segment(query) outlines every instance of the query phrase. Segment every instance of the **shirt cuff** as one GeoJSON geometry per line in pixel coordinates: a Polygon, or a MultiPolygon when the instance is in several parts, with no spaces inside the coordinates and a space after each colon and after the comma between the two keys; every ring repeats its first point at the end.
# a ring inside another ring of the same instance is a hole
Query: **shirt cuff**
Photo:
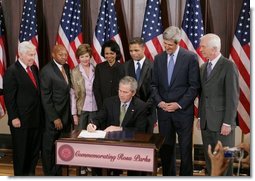
{"type": "Polygon", "coordinates": [[[230,127],[231,125],[224,123],[222,124],[225,126],[226,126],[230,127]]]}
{"type": "Polygon", "coordinates": [[[182,108],[177,102],[177,104],[179,108],[179,109],[183,109],[182,108]]]}

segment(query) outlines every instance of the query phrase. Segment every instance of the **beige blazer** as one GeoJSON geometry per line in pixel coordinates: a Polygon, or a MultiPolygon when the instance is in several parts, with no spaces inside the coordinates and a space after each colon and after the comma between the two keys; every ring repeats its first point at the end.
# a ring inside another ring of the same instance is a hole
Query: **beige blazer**
{"type": "Polygon", "coordinates": [[[75,95],[76,101],[77,110],[77,114],[80,115],[85,101],[86,92],[85,89],[85,83],[81,73],[79,69],[79,66],[76,66],[71,72],[71,80],[75,95]]]}

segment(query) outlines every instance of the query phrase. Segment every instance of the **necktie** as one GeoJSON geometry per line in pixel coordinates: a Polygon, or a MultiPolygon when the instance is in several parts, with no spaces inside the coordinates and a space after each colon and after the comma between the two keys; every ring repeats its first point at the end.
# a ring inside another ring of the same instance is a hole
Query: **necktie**
{"type": "Polygon", "coordinates": [[[120,126],[121,126],[126,113],[126,108],[127,104],[125,103],[121,105],[120,114],[120,126]]]}
{"type": "Polygon", "coordinates": [[[139,81],[140,77],[141,70],[141,66],[140,62],[137,62],[136,76],[136,80],[139,81]]]}
{"type": "Polygon", "coordinates": [[[66,73],[64,69],[64,66],[61,67],[61,72],[67,84],[68,84],[68,81],[66,73]]]}
{"type": "Polygon", "coordinates": [[[208,79],[211,73],[212,69],[212,63],[209,61],[207,65],[207,79],[208,79]]]}
{"type": "Polygon", "coordinates": [[[30,68],[31,67],[27,67],[26,69],[29,76],[35,87],[37,88],[37,86],[35,78],[30,68]]]}
{"type": "Polygon", "coordinates": [[[170,85],[172,75],[174,67],[174,62],[173,55],[174,57],[173,53],[170,57],[170,61],[169,59],[167,70],[168,68],[168,84],[170,85]]]}

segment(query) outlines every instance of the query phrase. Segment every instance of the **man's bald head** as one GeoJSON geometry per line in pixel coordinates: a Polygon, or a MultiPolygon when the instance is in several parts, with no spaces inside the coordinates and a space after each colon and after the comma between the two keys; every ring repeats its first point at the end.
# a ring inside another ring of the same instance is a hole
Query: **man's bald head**
{"type": "Polygon", "coordinates": [[[68,55],[66,48],[62,45],[58,44],[60,45],[55,45],[52,50],[52,56],[54,60],[58,63],[62,65],[66,63],[68,55]]]}

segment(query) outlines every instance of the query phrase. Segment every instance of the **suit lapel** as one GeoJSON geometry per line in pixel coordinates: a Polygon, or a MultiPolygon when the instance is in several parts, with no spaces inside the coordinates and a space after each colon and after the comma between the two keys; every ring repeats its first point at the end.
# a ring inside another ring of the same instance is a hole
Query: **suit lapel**
{"type": "Polygon", "coordinates": [[[206,68],[208,63],[209,62],[205,63],[203,67],[201,69],[201,74],[202,76],[201,80],[203,83],[207,81],[206,78],[207,80],[207,75],[206,68]]]}
{"type": "MultiPolygon", "coordinates": [[[[208,79],[207,77],[207,82],[211,80],[213,77],[217,75],[222,66],[221,65],[223,62],[224,61],[222,57],[220,57],[218,61],[214,67],[209,77],[208,79]]],[[[206,78],[206,73],[207,73],[205,70],[205,76],[206,78]]]]}
{"type": "Polygon", "coordinates": [[[146,58],[143,64],[141,72],[140,79],[138,83],[138,90],[139,90],[144,79],[146,74],[147,74],[149,67],[149,65],[147,61],[148,61],[146,58]]]}
{"type": "Polygon", "coordinates": [[[36,68],[33,64],[33,66],[31,66],[31,70],[35,78],[36,82],[36,83],[39,89],[39,79],[36,68]]]}
{"type": "Polygon", "coordinates": [[[172,76],[170,86],[171,86],[176,78],[180,68],[181,68],[182,64],[181,60],[182,60],[183,53],[181,48],[180,48],[178,53],[174,67],[173,73],[172,76]]]}
{"type": "Polygon", "coordinates": [[[115,101],[113,102],[115,102],[113,106],[113,111],[112,109],[113,112],[114,122],[118,123],[119,125],[120,121],[119,122],[120,118],[120,101],[118,97],[116,97],[115,101]]]}
{"type": "MultiPolygon", "coordinates": [[[[37,89],[34,85],[28,74],[24,68],[22,66],[19,61],[16,61],[17,68],[18,68],[21,73],[21,74],[24,78],[25,80],[26,78],[26,82],[30,82],[30,84],[33,88],[37,89]]],[[[31,69],[34,76],[36,80],[37,86],[38,84],[38,78],[35,73],[33,69],[32,70],[33,65],[31,68],[31,69]]]]}
{"type": "MultiPolygon", "coordinates": [[[[54,61],[51,62],[51,63],[54,71],[60,79],[64,81],[65,83],[66,85],[67,83],[65,80],[65,79],[62,74],[60,70],[54,61]]],[[[66,71],[66,67],[64,66],[65,71],[68,78],[69,83],[70,81],[70,77],[69,72],[66,71]]]]}
{"type": "Polygon", "coordinates": [[[132,99],[129,106],[127,110],[124,118],[122,123],[122,127],[126,127],[125,126],[132,118],[135,111],[134,97],[133,99],[132,97],[132,99]]]}
{"type": "Polygon", "coordinates": [[[135,70],[134,63],[134,62],[135,61],[131,60],[129,62],[128,68],[128,72],[129,76],[131,76],[135,78],[136,78],[135,70]]]}
{"type": "MultiPolygon", "coordinates": [[[[161,68],[162,72],[163,70],[162,75],[166,75],[164,79],[165,80],[161,80],[166,82],[163,84],[168,86],[168,76],[167,78],[168,72],[167,74],[168,70],[167,64],[168,60],[167,54],[165,51],[162,56],[162,61],[161,66],[162,64],[162,70],[161,68]]],[[[159,74],[161,74],[160,71],[159,74]]]]}

